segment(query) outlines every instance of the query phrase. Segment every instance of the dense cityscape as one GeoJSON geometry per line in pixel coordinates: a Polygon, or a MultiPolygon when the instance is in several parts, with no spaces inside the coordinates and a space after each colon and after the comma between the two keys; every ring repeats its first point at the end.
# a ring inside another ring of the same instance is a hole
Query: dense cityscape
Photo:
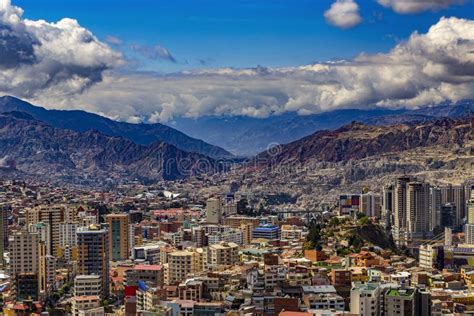
{"type": "Polygon", "coordinates": [[[445,316],[474,315],[474,0],[0,0],[0,316],[445,316]]]}
{"type": "Polygon", "coordinates": [[[39,313],[83,315],[410,315],[437,315],[468,312],[474,309],[474,266],[474,189],[473,184],[434,186],[407,175],[396,179],[381,188],[340,195],[339,200],[316,211],[260,209],[249,203],[248,193],[241,192],[238,183],[233,182],[227,190],[201,201],[188,198],[189,192],[171,192],[157,186],[151,187],[135,184],[121,186],[114,191],[94,191],[76,190],[15,181],[5,181],[0,184],[1,228],[3,254],[1,284],[4,315],[19,315],[39,313]]]}

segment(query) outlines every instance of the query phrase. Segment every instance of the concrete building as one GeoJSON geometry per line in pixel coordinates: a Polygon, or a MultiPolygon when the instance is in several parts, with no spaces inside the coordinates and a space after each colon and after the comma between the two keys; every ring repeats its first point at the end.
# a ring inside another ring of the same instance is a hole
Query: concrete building
{"type": "Polygon", "coordinates": [[[73,260],[73,252],[77,250],[77,236],[76,232],[78,227],[78,223],[60,223],[60,239],[59,250],[57,256],[64,259],[67,262],[73,260]]]}
{"type": "Polygon", "coordinates": [[[428,184],[421,182],[409,182],[407,189],[407,205],[406,209],[407,213],[407,221],[408,230],[411,236],[421,236],[429,232],[430,215],[429,210],[430,212],[430,191],[430,187],[428,184]]]}
{"type": "Polygon", "coordinates": [[[456,212],[456,207],[454,203],[452,203],[442,204],[440,214],[441,212],[441,219],[440,224],[442,227],[446,227],[453,228],[456,226],[455,219],[457,211],[456,212]]]}
{"type": "Polygon", "coordinates": [[[38,277],[37,273],[19,273],[15,275],[13,287],[14,292],[16,301],[20,301],[29,300],[35,301],[39,299],[39,290],[38,277]]]}
{"type": "Polygon", "coordinates": [[[456,210],[454,217],[454,227],[458,227],[462,225],[462,220],[466,215],[466,201],[467,199],[464,185],[455,186],[451,185],[441,187],[441,204],[443,205],[448,203],[455,204],[456,210]]]}
{"type": "Polygon", "coordinates": [[[79,274],[86,275],[97,275],[101,277],[102,287],[102,298],[107,298],[109,295],[109,250],[108,231],[106,227],[101,227],[97,225],[89,225],[91,226],[78,228],[77,233],[78,250],[77,269],[79,274]]]}
{"type": "Polygon", "coordinates": [[[109,243],[109,256],[110,260],[114,261],[125,260],[129,258],[130,254],[130,250],[129,248],[130,244],[129,237],[130,237],[129,230],[129,214],[108,214],[106,217],[106,221],[108,225],[109,243]]]}
{"type": "Polygon", "coordinates": [[[197,261],[196,254],[195,252],[187,251],[176,251],[168,254],[169,273],[169,277],[168,281],[170,285],[176,285],[180,283],[184,280],[191,274],[195,273],[197,269],[196,265],[197,261]]]}
{"type": "Polygon", "coordinates": [[[39,222],[35,224],[29,224],[28,226],[28,230],[29,232],[38,233],[39,242],[44,243],[45,247],[46,254],[50,255],[52,254],[51,233],[51,229],[50,225],[42,222],[39,222]]]}
{"type": "Polygon", "coordinates": [[[419,267],[427,270],[431,270],[432,269],[435,262],[436,256],[436,252],[437,248],[430,244],[424,244],[419,246],[419,267]]]}
{"type": "Polygon", "coordinates": [[[383,187],[382,197],[381,218],[381,222],[385,224],[384,225],[387,230],[391,229],[392,225],[393,225],[394,203],[394,186],[392,185],[387,185],[383,187]]]}
{"type": "Polygon", "coordinates": [[[407,229],[407,191],[408,183],[412,180],[408,177],[399,177],[396,181],[394,188],[393,195],[393,237],[396,243],[400,245],[406,243],[407,235],[406,237],[407,229]]]}
{"type": "Polygon", "coordinates": [[[350,295],[350,313],[358,315],[365,316],[380,315],[380,293],[381,289],[378,283],[369,283],[353,282],[350,295]]]}
{"type": "Polygon", "coordinates": [[[11,209],[10,205],[4,204],[0,204],[0,250],[2,254],[0,257],[0,266],[4,266],[4,260],[3,255],[6,250],[8,250],[9,231],[8,230],[8,215],[10,211],[11,213],[11,209]]]}
{"type": "MultiPolygon", "coordinates": [[[[470,198],[468,202],[467,203],[467,222],[464,228],[465,234],[465,241],[467,244],[474,245],[474,198],[470,198]]],[[[473,194],[474,190],[473,192],[472,190],[471,195],[473,194]]]]}
{"type": "Polygon", "coordinates": [[[102,281],[100,275],[77,275],[74,280],[74,296],[102,296],[103,291],[102,288],[102,281]]]}
{"type": "Polygon", "coordinates": [[[147,286],[152,287],[160,287],[164,285],[164,268],[160,265],[136,265],[132,269],[125,271],[124,283],[128,286],[137,286],[140,280],[141,281],[145,282],[147,286]]]}
{"type": "Polygon", "coordinates": [[[77,245],[77,237],[76,232],[78,227],[78,223],[60,223],[59,226],[60,234],[59,245],[63,247],[68,246],[73,247],[77,245]]]}
{"type": "Polygon", "coordinates": [[[45,244],[41,242],[39,248],[39,281],[40,293],[45,294],[53,290],[54,290],[55,279],[56,273],[56,257],[47,254],[46,248],[45,244]]]}
{"type": "Polygon", "coordinates": [[[416,291],[412,288],[398,288],[396,289],[389,289],[385,292],[384,299],[384,315],[389,316],[413,316],[417,315],[416,310],[416,291]]]}
{"type": "Polygon", "coordinates": [[[21,273],[33,273],[38,274],[39,270],[39,237],[38,233],[35,233],[24,230],[20,231],[17,231],[12,234],[9,241],[10,247],[10,268],[13,275],[21,273]]]}
{"type": "Polygon", "coordinates": [[[360,197],[359,204],[360,202],[359,211],[365,214],[366,216],[371,217],[380,217],[381,215],[382,203],[382,196],[380,195],[369,192],[370,193],[362,194],[360,197]]]}
{"type": "Polygon", "coordinates": [[[311,310],[328,310],[345,311],[345,305],[344,298],[338,294],[330,293],[325,293],[323,294],[311,294],[303,295],[303,302],[306,307],[311,310]]]}
{"type": "Polygon", "coordinates": [[[243,245],[244,239],[243,241],[244,238],[242,230],[236,229],[232,229],[222,232],[215,232],[207,236],[208,238],[208,245],[212,245],[221,243],[222,242],[230,242],[235,243],[239,245],[243,245]]]}
{"type": "Polygon", "coordinates": [[[60,223],[64,222],[65,216],[65,207],[62,205],[43,205],[27,210],[27,220],[28,224],[35,224],[41,222],[49,225],[49,234],[50,232],[48,249],[51,249],[50,255],[56,255],[59,244],[60,235],[60,231],[59,227],[60,223]]]}
{"type": "Polygon", "coordinates": [[[239,245],[235,243],[220,242],[221,243],[209,246],[208,265],[209,268],[216,268],[220,267],[231,266],[235,264],[235,263],[239,261],[239,257],[238,253],[239,249],[239,245]]]}
{"type": "Polygon", "coordinates": [[[104,308],[100,304],[100,296],[76,296],[72,298],[72,306],[71,311],[73,316],[101,316],[105,315],[104,308]]]}
{"type": "Polygon", "coordinates": [[[264,224],[254,229],[252,233],[252,239],[257,239],[261,238],[269,240],[277,240],[281,238],[281,232],[280,227],[269,224],[264,224]]]}
{"type": "Polygon", "coordinates": [[[222,206],[222,202],[220,199],[216,198],[212,198],[207,200],[206,205],[206,221],[209,223],[218,224],[222,223],[222,213],[223,215],[222,206]]]}
{"type": "Polygon", "coordinates": [[[432,231],[437,227],[441,225],[441,189],[436,187],[430,187],[430,201],[429,199],[430,206],[429,204],[430,212],[430,231],[432,231]]]}

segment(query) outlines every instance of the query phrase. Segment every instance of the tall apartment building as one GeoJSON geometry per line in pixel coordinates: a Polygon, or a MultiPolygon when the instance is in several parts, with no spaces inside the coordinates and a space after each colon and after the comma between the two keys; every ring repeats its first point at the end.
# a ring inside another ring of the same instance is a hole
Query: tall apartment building
{"type": "Polygon", "coordinates": [[[381,216],[382,220],[385,224],[385,226],[388,230],[393,225],[394,203],[394,186],[392,185],[387,185],[383,187],[382,197],[381,216]]]}
{"type": "Polygon", "coordinates": [[[405,234],[407,231],[407,188],[410,181],[410,177],[399,177],[396,181],[394,188],[393,197],[393,233],[395,241],[399,244],[404,243],[406,238],[405,234]]]}
{"type": "Polygon", "coordinates": [[[425,233],[429,233],[430,211],[429,205],[430,195],[430,187],[428,184],[421,182],[409,182],[407,188],[407,206],[406,210],[408,223],[407,223],[409,234],[410,232],[411,236],[416,235],[420,236],[425,233]]]}
{"type": "Polygon", "coordinates": [[[381,215],[382,201],[382,196],[377,194],[372,193],[368,192],[370,193],[362,194],[360,197],[359,203],[360,203],[359,207],[359,211],[370,217],[380,217],[381,215]]]}
{"type": "Polygon", "coordinates": [[[39,242],[43,244],[47,255],[52,253],[51,244],[51,229],[50,225],[42,222],[38,222],[38,223],[28,225],[28,231],[36,233],[38,233],[39,241],[39,242]]]}
{"type": "Polygon", "coordinates": [[[34,224],[42,222],[50,226],[50,230],[49,243],[50,243],[48,247],[51,251],[50,255],[56,255],[58,250],[60,235],[60,229],[59,227],[60,223],[64,222],[65,216],[65,207],[62,205],[43,205],[45,206],[40,206],[27,210],[27,220],[28,224],[34,224]]]}
{"type": "Polygon", "coordinates": [[[16,298],[20,300],[30,297],[37,299],[39,291],[38,277],[40,268],[39,251],[39,240],[38,233],[30,232],[26,230],[22,230],[14,233],[10,239],[10,267],[14,282],[13,292],[16,298]]]}
{"type": "Polygon", "coordinates": [[[77,245],[78,251],[77,266],[78,274],[85,275],[97,275],[101,277],[102,289],[102,297],[106,299],[109,295],[109,248],[108,231],[106,227],[95,225],[89,225],[91,226],[78,228],[77,233],[77,245]]]}
{"type": "Polygon", "coordinates": [[[464,229],[465,231],[465,240],[467,244],[469,244],[474,245],[474,197],[471,197],[468,202],[467,205],[467,222],[464,229]]]}
{"type": "Polygon", "coordinates": [[[432,231],[437,227],[441,225],[441,189],[437,187],[431,187],[430,190],[430,201],[429,199],[430,206],[429,204],[430,212],[430,221],[429,228],[430,226],[430,231],[432,231]]]}
{"type": "Polygon", "coordinates": [[[206,205],[206,220],[208,223],[217,224],[222,223],[222,202],[220,199],[216,198],[212,198],[207,200],[206,205]]]}
{"type": "Polygon", "coordinates": [[[441,216],[441,220],[440,218],[441,225],[442,227],[446,227],[453,228],[457,225],[455,223],[456,205],[453,203],[448,203],[441,206],[441,212],[440,210],[441,216]]]}
{"type": "Polygon", "coordinates": [[[77,248],[77,236],[76,232],[78,227],[79,227],[77,223],[72,223],[67,222],[63,223],[60,223],[59,230],[60,228],[59,252],[58,250],[57,256],[63,259],[67,262],[73,259],[75,251],[77,248]]]}
{"type": "Polygon", "coordinates": [[[169,276],[168,281],[170,285],[174,284],[178,284],[187,278],[187,276],[196,272],[197,271],[196,262],[197,264],[196,255],[198,255],[194,252],[188,251],[176,251],[168,254],[169,276]]]}
{"type": "Polygon", "coordinates": [[[456,186],[449,185],[441,187],[441,204],[443,205],[449,203],[453,203],[456,207],[456,212],[454,218],[454,227],[458,227],[462,224],[462,220],[466,215],[466,191],[463,185],[456,186]]]}
{"type": "Polygon", "coordinates": [[[39,284],[40,293],[45,294],[53,290],[53,287],[55,283],[56,269],[56,257],[47,254],[47,250],[45,243],[40,242],[39,249],[39,284]]]}
{"type": "Polygon", "coordinates": [[[396,181],[394,192],[394,226],[400,228],[406,228],[407,220],[407,209],[406,211],[407,203],[407,188],[410,181],[410,177],[399,177],[396,181]]]}
{"type": "Polygon", "coordinates": [[[114,261],[125,260],[129,258],[130,254],[130,248],[129,214],[108,214],[106,217],[106,221],[108,225],[109,243],[109,255],[110,259],[114,261]]]}
{"type": "Polygon", "coordinates": [[[13,233],[10,237],[9,243],[10,245],[10,266],[12,274],[14,275],[22,273],[34,273],[38,274],[39,270],[39,238],[38,233],[21,230],[13,233]]]}
{"type": "Polygon", "coordinates": [[[0,266],[4,266],[4,260],[3,255],[6,249],[8,249],[8,240],[9,236],[8,227],[8,214],[11,210],[11,207],[8,205],[1,205],[0,203],[0,250],[2,255],[0,255],[0,266]]]}

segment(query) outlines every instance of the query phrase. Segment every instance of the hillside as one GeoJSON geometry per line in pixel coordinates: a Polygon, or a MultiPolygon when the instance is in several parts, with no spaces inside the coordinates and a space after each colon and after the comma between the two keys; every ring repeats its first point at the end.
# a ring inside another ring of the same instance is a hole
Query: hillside
{"type": "Polygon", "coordinates": [[[184,151],[190,152],[194,152],[215,158],[231,157],[232,155],[224,149],[207,143],[201,140],[190,137],[179,131],[162,124],[134,124],[114,121],[110,119],[91,113],[76,110],[72,111],[54,110],[48,110],[44,108],[32,105],[19,99],[9,96],[0,97],[0,113],[16,111],[27,113],[36,119],[52,126],[63,129],[70,129],[77,132],[83,132],[95,130],[109,136],[120,136],[142,145],[148,145],[155,142],[163,142],[174,146],[184,151]]]}
{"type": "Polygon", "coordinates": [[[292,143],[274,148],[259,155],[242,166],[237,166],[231,175],[227,175],[227,181],[235,181],[241,184],[242,190],[248,190],[258,194],[290,194],[298,199],[295,208],[308,209],[318,208],[321,203],[332,204],[341,193],[357,193],[367,188],[379,192],[384,185],[398,176],[409,174],[434,184],[461,184],[474,178],[474,139],[473,116],[462,119],[441,119],[437,121],[414,124],[400,124],[388,126],[371,126],[359,123],[352,123],[334,131],[321,131],[292,143]]]}
{"type": "Polygon", "coordinates": [[[171,145],[161,142],[156,142],[146,146],[137,144],[127,139],[105,135],[95,130],[79,133],[71,130],[56,128],[39,121],[24,113],[13,112],[0,115],[0,159],[7,161],[13,161],[19,171],[27,175],[35,176],[44,180],[74,183],[90,181],[97,184],[112,179],[116,181],[137,179],[143,181],[153,181],[182,179],[193,175],[218,170],[214,160],[201,154],[185,152],[171,145]]]}
{"type": "Polygon", "coordinates": [[[333,162],[356,160],[385,153],[400,152],[417,148],[440,145],[444,146],[461,145],[474,137],[473,127],[474,117],[462,119],[452,119],[446,118],[413,125],[403,124],[384,126],[373,126],[355,122],[332,131],[320,131],[302,139],[259,154],[256,159],[259,165],[277,165],[295,162],[305,163],[310,160],[333,162]]]}

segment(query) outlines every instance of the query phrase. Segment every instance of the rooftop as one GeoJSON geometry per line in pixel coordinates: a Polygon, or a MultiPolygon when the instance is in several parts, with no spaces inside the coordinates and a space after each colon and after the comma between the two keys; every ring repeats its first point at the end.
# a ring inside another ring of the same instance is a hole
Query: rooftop
{"type": "Polygon", "coordinates": [[[137,265],[132,269],[137,270],[144,270],[148,271],[152,270],[153,271],[157,271],[162,270],[162,266],[160,265],[137,265]]]}
{"type": "Polygon", "coordinates": [[[389,296],[400,296],[407,297],[412,296],[413,292],[414,292],[413,289],[389,289],[386,295],[389,296]]]}

